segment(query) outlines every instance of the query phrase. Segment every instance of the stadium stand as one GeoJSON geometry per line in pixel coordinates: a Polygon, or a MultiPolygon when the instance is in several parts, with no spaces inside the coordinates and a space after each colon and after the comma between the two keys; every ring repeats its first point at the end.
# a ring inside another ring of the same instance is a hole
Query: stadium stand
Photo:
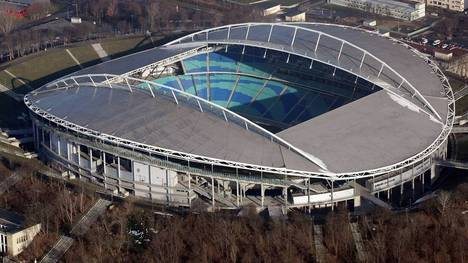
{"type": "Polygon", "coordinates": [[[316,62],[312,67],[304,58],[292,55],[287,58],[284,53],[273,51],[266,52],[259,48],[235,46],[228,46],[208,53],[204,53],[183,59],[181,63],[185,74],[174,76],[168,76],[153,80],[157,83],[176,88],[210,101],[256,120],[275,126],[274,123],[284,127],[288,127],[312,118],[368,95],[379,89],[362,80],[358,80],[350,74],[342,71],[336,73],[323,63],[316,62]]]}

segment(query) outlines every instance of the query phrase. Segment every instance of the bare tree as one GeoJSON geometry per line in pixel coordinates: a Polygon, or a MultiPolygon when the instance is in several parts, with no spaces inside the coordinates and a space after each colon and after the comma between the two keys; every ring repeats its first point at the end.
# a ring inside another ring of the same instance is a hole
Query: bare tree
{"type": "Polygon", "coordinates": [[[437,201],[439,205],[438,208],[439,212],[443,215],[445,215],[447,209],[450,203],[451,197],[451,193],[446,191],[441,191],[437,196],[437,201]]]}
{"type": "Polygon", "coordinates": [[[6,35],[12,31],[15,27],[17,23],[17,19],[11,14],[12,10],[6,9],[0,9],[0,32],[6,35]]]}

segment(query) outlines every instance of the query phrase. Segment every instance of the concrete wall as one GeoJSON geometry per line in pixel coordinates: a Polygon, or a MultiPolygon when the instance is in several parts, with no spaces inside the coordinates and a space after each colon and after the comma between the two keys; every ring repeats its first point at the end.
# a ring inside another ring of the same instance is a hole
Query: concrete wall
{"type": "Polygon", "coordinates": [[[38,234],[41,228],[41,224],[37,224],[35,225],[30,227],[23,230],[7,236],[8,240],[7,242],[8,244],[8,254],[12,256],[15,256],[22,252],[32,241],[34,237],[38,234]]]}

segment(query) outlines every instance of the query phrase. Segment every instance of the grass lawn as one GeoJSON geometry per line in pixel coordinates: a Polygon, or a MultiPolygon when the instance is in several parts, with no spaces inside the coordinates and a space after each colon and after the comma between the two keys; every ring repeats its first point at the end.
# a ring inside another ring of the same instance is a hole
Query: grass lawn
{"type": "MultiPolygon", "coordinates": [[[[76,64],[64,49],[52,49],[46,52],[42,52],[28,59],[22,61],[21,63],[15,64],[6,69],[17,77],[17,78],[22,80],[33,88],[37,88],[44,83],[40,80],[55,72],[59,72],[72,67],[76,67],[76,64]]],[[[10,88],[15,90],[15,92],[20,93],[28,92],[29,88],[24,87],[23,83],[8,76],[9,78],[10,88]]]]}
{"type": "MultiPolygon", "coordinates": [[[[13,78],[3,70],[0,71],[0,83],[6,87],[11,89],[20,94],[25,94],[31,90],[18,80],[21,79],[33,88],[37,88],[48,82],[79,69],[75,62],[69,55],[63,47],[57,49],[53,49],[23,58],[13,62],[6,70],[14,74],[18,79],[13,78]]],[[[19,102],[11,98],[7,94],[0,93],[0,127],[16,128],[25,127],[31,124],[23,120],[28,111],[22,101],[19,102]]],[[[101,43],[103,47],[109,55],[113,55],[131,50],[145,38],[141,37],[133,37],[127,38],[103,40],[101,43]]],[[[81,45],[67,47],[81,64],[87,64],[87,66],[99,62],[99,58],[89,42],[81,45]]]]}
{"type": "Polygon", "coordinates": [[[74,56],[81,64],[89,62],[95,60],[99,59],[99,57],[92,47],[91,44],[86,44],[80,46],[67,48],[69,49],[69,50],[74,56]]]}
{"type": "Polygon", "coordinates": [[[109,40],[105,40],[101,42],[101,45],[108,55],[112,56],[119,53],[135,48],[144,38],[142,37],[135,37],[131,38],[127,38],[115,40],[116,39],[109,40]]]}
{"type": "Polygon", "coordinates": [[[11,81],[12,77],[5,72],[4,71],[0,71],[0,84],[1,84],[6,87],[11,89],[12,88],[12,84],[11,81]]]}

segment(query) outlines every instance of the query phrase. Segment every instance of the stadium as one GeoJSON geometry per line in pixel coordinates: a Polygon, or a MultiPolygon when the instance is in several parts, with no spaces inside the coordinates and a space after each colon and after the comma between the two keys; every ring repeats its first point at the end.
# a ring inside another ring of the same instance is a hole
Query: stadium
{"type": "Polygon", "coordinates": [[[172,205],[189,206],[201,201],[218,208],[234,208],[246,205],[296,207],[333,207],[340,203],[359,207],[363,198],[372,200],[381,193],[403,188],[403,184],[427,184],[436,179],[435,161],[447,158],[447,141],[454,122],[454,101],[452,91],[447,79],[434,62],[408,45],[377,33],[339,25],[315,23],[245,23],[209,29],[188,35],[161,46],[92,66],[52,82],[26,95],[24,101],[29,109],[33,125],[35,146],[41,159],[70,177],[91,182],[116,195],[139,197],[172,205]]]}

